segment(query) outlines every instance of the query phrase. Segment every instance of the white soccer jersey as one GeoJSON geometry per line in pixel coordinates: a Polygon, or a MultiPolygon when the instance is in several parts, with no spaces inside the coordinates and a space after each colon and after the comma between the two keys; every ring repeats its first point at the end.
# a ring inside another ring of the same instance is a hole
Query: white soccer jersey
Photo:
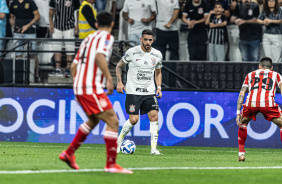
{"type": "Polygon", "coordinates": [[[276,87],[282,81],[281,75],[279,73],[272,71],[268,69],[260,69],[249,73],[246,77],[244,82],[243,85],[244,86],[248,87],[249,91],[246,101],[244,105],[248,106],[249,107],[272,107],[277,106],[277,105],[274,100],[276,91],[276,87]]]}
{"type": "Polygon", "coordinates": [[[141,45],[140,45],[129,49],[122,58],[123,61],[127,64],[128,64],[129,68],[127,75],[126,92],[127,94],[142,95],[150,95],[155,94],[155,90],[154,73],[155,69],[159,69],[162,68],[162,56],[161,52],[153,48],[152,47],[150,52],[145,52],[141,49],[141,45]]]}
{"type": "Polygon", "coordinates": [[[164,31],[176,31],[178,30],[177,23],[178,22],[174,21],[169,29],[164,27],[164,25],[168,23],[172,17],[174,13],[174,10],[178,10],[179,8],[179,4],[178,0],[156,0],[157,6],[157,17],[156,28],[160,29],[164,31]]]}
{"type": "Polygon", "coordinates": [[[73,62],[77,64],[77,70],[73,86],[75,96],[76,95],[81,95],[85,94],[90,95],[94,93],[96,94],[100,94],[104,93],[105,79],[101,70],[97,65],[95,61],[96,55],[97,53],[101,53],[105,55],[107,63],[108,62],[112,52],[112,47],[114,40],[113,36],[109,32],[99,30],[91,34],[83,40],[73,62]]]}
{"type": "Polygon", "coordinates": [[[142,17],[143,18],[147,19],[151,16],[152,12],[156,12],[156,8],[155,1],[153,0],[126,0],[122,11],[128,13],[129,18],[133,19],[134,21],[134,23],[132,24],[128,24],[130,32],[131,33],[138,33],[143,30],[146,29],[152,29],[152,23],[147,23],[145,24],[141,22],[142,17]]]}

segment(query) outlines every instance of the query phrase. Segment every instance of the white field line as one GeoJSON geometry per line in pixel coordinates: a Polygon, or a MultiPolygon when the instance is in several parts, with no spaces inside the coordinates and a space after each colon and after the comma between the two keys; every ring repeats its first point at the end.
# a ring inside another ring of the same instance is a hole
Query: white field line
{"type": "MultiPolygon", "coordinates": [[[[134,170],[223,170],[227,169],[232,170],[254,169],[282,169],[282,166],[274,166],[270,167],[155,167],[135,168],[129,168],[127,169],[134,170]]],[[[90,172],[101,172],[105,170],[101,169],[81,169],[79,170],[40,170],[36,171],[30,170],[8,171],[0,171],[0,175],[9,174],[32,174],[51,173],[71,173],[90,172]]]]}

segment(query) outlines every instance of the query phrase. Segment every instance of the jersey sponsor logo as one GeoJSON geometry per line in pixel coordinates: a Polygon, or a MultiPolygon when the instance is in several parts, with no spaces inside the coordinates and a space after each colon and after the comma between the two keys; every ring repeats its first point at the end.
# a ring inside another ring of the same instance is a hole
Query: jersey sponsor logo
{"type": "Polygon", "coordinates": [[[189,12],[193,12],[193,9],[190,9],[189,12]]]}
{"type": "Polygon", "coordinates": [[[102,108],[108,107],[107,106],[108,104],[106,100],[107,99],[101,98],[100,97],[99,102],[100,104],[102,108]]]}
{"type": "Polygon", "coordinates": [[[131,112],[135,112],[135,104],[134,106],[133,104],[129,106],[129,111],[131,112]]]}
{"type": "Polygon", "coordinates": [[[16,5],[14,5],[13,8],[16,9],[19,7],[16,5]]]}
{"type": "Polygon", "coordinates": [[[30,5],[29,7],[29,3],[25,3],[25,9],[29,9],[30,5]]]}
{"type": "Polygon", "coordinates": [[[148,62],[146,61],[143,62],[145,63],[143,64],[148,65],[148,62]]]}
{"type": "Polygon", "coordinates": [[[220,18],[218,21],[218,24],[222,23],[222,20],[220,18]]]}
{"type": "Polygon", "coordinates": [[[65,2],[65,6],[68,7],[72,6],[71,5],[71,1],[70,0],[66,0],[65,2]]]}
{"type": "Polygon", "coordinates": [[[139,92],[150,92],[146,89],[148,88],[136,88],[136,91],[139,92]]]}
{"type": "Polygon", "coordinates": [[[137,54],[141,54],[141,52],[134,52],[133,55],[137,54]]]}
{"type": "Polygon", "coordinates": [[[251,9],[248,10],[248,15],[251,16],[253,15],[253,10],[251,9]]]}
{"type": "Polygon", "coordinates": [[[143,2],[141,6],[143,9],[145,6],[145,4],[143,2]]]}
{"type": "Polygon", "coordinates": [[[203,8],[198,8],[198,14],[203,14],[203,8]]]}
{"type": "Polygon", "coordinates": [[[136,59],[136,61],[142,60],[140,59],[136,59]]]}

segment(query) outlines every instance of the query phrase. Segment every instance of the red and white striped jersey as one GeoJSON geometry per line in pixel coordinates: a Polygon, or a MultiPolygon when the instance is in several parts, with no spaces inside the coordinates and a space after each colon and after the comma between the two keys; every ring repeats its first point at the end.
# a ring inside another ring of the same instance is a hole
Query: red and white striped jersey
{"type": "Polygon", "coordinates": [[[246,77],[244,82],[243,85],[248,87],[249,91],[247,98],[247,99],[244,105],[250,107],[272,107],[277,106],[277,105],[274,100],[276,91],[276,88],[282,80],[281,76],[279,73],[272,71],[268,69],[259,69],[249,73],[246,77]]]}
{"type": "Polygon", "coordinates": [[[108,62],[112,52],[112,47],[114,40],[113,36],[109,32],[99,30],[91,34],[83,40],[73,62],[77,64],[77,69],[74,81],[73,87],[75,95],[81,95],[85,94],[90,95],[94,93],[96,94],[100,94],[104,93],[105,83],[105,79],[101,70],[97,65],[95,61],[96,55],[97,53],[101,53],[105,55],[106,61],[108,62]]]}

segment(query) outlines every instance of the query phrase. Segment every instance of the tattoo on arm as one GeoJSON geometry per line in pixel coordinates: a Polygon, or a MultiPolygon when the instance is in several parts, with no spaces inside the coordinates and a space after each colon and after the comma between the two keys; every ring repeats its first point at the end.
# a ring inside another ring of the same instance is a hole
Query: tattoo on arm
{"type": "Polygon", "coordinates": [[[120,60],[117,65],[116,68],[116,69],[117,82],[122,82],[121,75],[122,77],[122,69],[125,65],[126,67],[126,63],[123,62],[123,60],[120,60]]]}
{"type": "Polygon", "coordinates": [[[237,103],[237,110],[241,110],[242,105],[244,100],[245,95],[248,91],[248,87],[244,86],[243,86],[240,92],[237,103]]]}

